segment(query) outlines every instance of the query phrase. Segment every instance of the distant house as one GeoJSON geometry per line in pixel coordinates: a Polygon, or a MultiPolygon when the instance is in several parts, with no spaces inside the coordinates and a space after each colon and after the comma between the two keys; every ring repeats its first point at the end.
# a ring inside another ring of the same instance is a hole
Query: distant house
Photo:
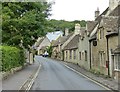
{"type": "Polygon", "coordinates": [[[54,41],[52,45],[53,49],[52,59],[53,58],[57,58],[55,59],[63,60],[63,51],[62,46],[69,38],[70,36],[71,38],[72,33],[69,34],[69,30],[67,28],[65,31],[65,36],[61,36],[56,40],[54,41]]]}
{"type": "Polygon", "coordinates": [[[45,37],[41,39],[37,42],[38,46],[37,44],[37,49],[38,55],[39,55],[43,54],[46,50],[47,47],[51,45],[51,44],[50,40],[46,37],[45,37]]]}
{"type": "Polygon", "coordinates": [[[64,51],[64,61],[71,62],[77,64],[78,62],[78,44],[80,35],[78,34],[76,35],[75,35],[73,39],[65,46],[64,51]]]}
{"type": "Polygon", "coordinates": [[[82,28],[80,25],[81,24],[75,24],[75,30],[73,35],[66,41],[62,47],[64,52],[64,61],[71,62],[77,64],[78,64],[79,57],[78,46],[80,34],[80,32],[82,28]]]}

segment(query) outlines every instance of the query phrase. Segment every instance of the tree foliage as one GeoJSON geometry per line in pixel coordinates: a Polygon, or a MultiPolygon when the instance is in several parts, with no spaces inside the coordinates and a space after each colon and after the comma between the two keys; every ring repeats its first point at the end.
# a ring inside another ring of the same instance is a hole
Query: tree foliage
{"type": "Polygon", "coordinates": [[[29,46],[32,46],[35,41],[38,37],[42,35],[43,36],[45,35],[45,31],[44,31],[47,25],[47,18],[50,14],[49,12],[51,8],[51,4],[49,4],[45,2],[44,3],[38,2],[6,2],[2,3],[2,42],[9,45],[12,45],[19,46],[21,42],[25,48],[29,48],[29,46]]]}
{"type": "Polygon", "coordinates": [[[75,24],[77,23],[81,24],[81,27],[85,27],[86,25],[86,21],[82,20],[81,21],[79,20],[72,21],[58,20],[52,19],[48,21],[49,25],[49,30],[55,31],[60,30],[62,30],[64,33],[65,28],[67,28],[71,31],[74,31],[75,24]]]}
{"type": "Polygon", "coordinates": [[[47,46],[47,51],[49,55],[49,57],[51,57],[53,49],[51,44],[48,48],[47,46]]]}

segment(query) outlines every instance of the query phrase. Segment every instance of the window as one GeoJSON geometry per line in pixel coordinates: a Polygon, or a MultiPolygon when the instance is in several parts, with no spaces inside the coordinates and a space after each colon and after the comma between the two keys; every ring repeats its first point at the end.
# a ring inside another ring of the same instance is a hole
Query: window
{"type": "Polygon", "coordinates": [[[68,58],[72,59],[72,51],[70,49],[70,57],[68,58]]]}
{"type": "Polygon", "coordinates": [[[99,57],[100,65],[105,67],[106,65],[105,56],[105,52],[104,51],[100,51],[99,53],[99,57]]]}
{"type": "Polygon", "coordinates": [[[81,61],[81,52],[79,52],[79,58],[81,61]]]}
{"type": "Polygon", "coordinates": [[[115,54],[114,60],[114,64],[115,62],[114,66],[115,70],[120,70],[120,55],[118,54],[116,56],[115,54]]]}
{"type": "Polygon", "coordinates": [[[85,61],[87,61],[87,51],[85,51],[85,61]]]}
{"type": "Polygon", "coordinates": [[[74,59],[76,59],[76,50],[74,50],[74,59]]]}
{"type": "Polygon", "coordinates": [[[104,38],[104,29],[102,27],[100,30],[100,39],[104,38]]]}

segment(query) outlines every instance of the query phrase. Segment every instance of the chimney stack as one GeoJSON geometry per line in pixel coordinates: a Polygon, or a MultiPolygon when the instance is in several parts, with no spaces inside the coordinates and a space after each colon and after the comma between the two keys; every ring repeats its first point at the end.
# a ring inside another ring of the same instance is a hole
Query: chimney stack
{"type": "Polygon", "coordinates": [[[99,16],[100,12],[98,7],[97,10],[95,12],[95,19],[99,16]]]}
{"type": "Polygon", "coordinates": [[[77,23],[76,25],[75,23],[75,34],[80,34],[80,31],[81,25],[77,23]]]}
{"type": "Polygon", "coordinates": [[[68,36],[69,34],[69,29],[67,28],[65,28],[65,36],[68,36]]]}

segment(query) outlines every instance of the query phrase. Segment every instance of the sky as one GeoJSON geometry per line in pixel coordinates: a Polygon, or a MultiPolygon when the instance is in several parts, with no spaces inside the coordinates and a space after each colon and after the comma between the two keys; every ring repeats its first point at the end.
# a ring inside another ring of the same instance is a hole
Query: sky
{"type": "Polygon", "coordinates": [[[55,3],[52,7],[52,12],[51,10],[52,16],[51,15],[50,19],[54,19],[61,20],[61,19],[69,21],[78,20],[86,20],[86,21],[90,20],[94,20],[95,18],[94,19],[95,13],[94,15],[95,9],[96,11],[98,6],[99,9],[101,14],[109,5],[109,0],[54,0],[55,2],[55,3]]]}

